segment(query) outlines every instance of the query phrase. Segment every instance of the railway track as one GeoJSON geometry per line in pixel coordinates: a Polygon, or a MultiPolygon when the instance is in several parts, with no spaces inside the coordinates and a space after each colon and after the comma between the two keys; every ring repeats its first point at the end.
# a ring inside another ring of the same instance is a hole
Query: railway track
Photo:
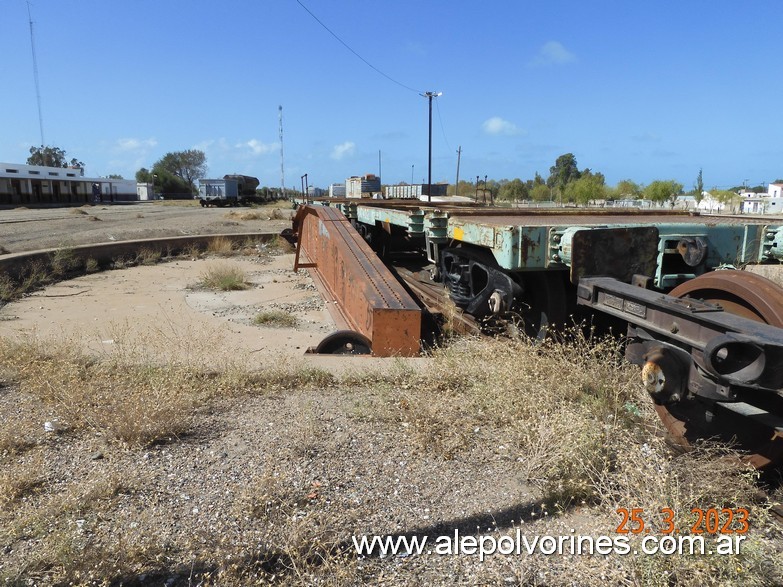
{"type": "Polygon", "coordinates": [[[428,275],[425,277],[421,275],[422,271],[417,271],[398,263],[392,264],[391,269],[420,303],[426,311],[433,315],[440,315],[443,321],[448,322],[450,330],[459,334],[478,335],[482,334],[481,324],[477,320],[454,305],[449,298],[446,289],[441,285],[432,283],[428,275]]]}

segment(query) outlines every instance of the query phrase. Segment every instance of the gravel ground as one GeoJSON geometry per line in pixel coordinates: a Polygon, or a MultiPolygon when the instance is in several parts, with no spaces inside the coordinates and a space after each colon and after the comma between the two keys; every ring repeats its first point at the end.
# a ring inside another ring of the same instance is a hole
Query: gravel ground
{"type": "Polygon", "coordinates": [[[16,252],[102,242],[185,235],[229,233],[252,231],[276,232],[291,226],[288,218],[294,211],[283,202],[259,208],[201,208],[197,202],[160,202],[154,201],[111,206],[99,205],[89,205],[78,208],[58,208],[30,209],[24,208],[0,209],[0,252],[16,252]],[[239,215],[250,210],[257,211],[270,219],[241,220],[239,215]]]}

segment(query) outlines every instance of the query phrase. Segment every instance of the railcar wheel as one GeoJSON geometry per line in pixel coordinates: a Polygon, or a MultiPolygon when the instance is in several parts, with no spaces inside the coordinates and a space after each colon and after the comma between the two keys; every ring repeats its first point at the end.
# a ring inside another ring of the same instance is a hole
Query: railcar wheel
{"type": "MultiPolygon", "coordinates": [[[[760,469],[772,467],[783,464],[783,440],[749,425],[747,421],[727,414],[717,414],[714,407],[695,398],[690,398],[671,405],[655,405],[656,410],[663,423],[676,442],[687,447],[697,438],[719,435],[728,440],[734,439],[748,453],[747,462],[760,469]]],[[[763,277],[749,272],[725,270],[709,273],[683,283],[670,292],[672,296],[680,298],[689,297],[720,305],[727,312],[756,321],[783,328],[783,288],[763,277]]]]}
{"type": "Polygon", "coordinates": [[[368,338],[357,332],[349,330],[342,330],[330,334],[319,343],[315,350],[316,354],[341,354],[364,355],[371,354],[371,342],[368,338]]]}

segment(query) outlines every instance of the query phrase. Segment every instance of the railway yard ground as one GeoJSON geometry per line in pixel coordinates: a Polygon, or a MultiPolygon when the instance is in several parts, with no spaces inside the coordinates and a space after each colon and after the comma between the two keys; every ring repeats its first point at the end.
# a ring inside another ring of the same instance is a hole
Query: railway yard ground
{"type": "MultiPolygon", "coordinates": [[[[293,253],[280,241],[249,241],[235,247],[215,246],[181,255],[140,259],[51,284],[0,306],[0,584],[7,585],[454,585],[783,585],[783,533],[768,511],[783,491],[763,492],[757,473],[744,466],[731,447],[705,443],[685,452],[671,447],[634,368],[618,359],[618,342],[574,335],[556,343],[454,337],[419,359],[305,356],[304,352],[335,327],[307,273],[293,273],[293,253]],[[422,553],[357,554],[353,539],[427,537],[422,553]],[[663,554],[679,537],[704,538],[705,553],[663,554]],[[210,277],[231,273],[239,289],[210,288],[210,277]],[[739,553],[717,553],[726,537],[740,546],[739,553]],[[749,511],[748,532],[743,534],[743,510],[749,511]],[[494,551],[482,557],[474,542],[494,551]]],[[[278,232],[290,226],[291,208],[281,204],[250,208],[200,208],[197,202],[157,202],[132,205],[0,210],[0,256],[39,249],[180,235],[278,232]]],[[[765,275],[781,282],[778,268],[763,268],[765,275]]]]}

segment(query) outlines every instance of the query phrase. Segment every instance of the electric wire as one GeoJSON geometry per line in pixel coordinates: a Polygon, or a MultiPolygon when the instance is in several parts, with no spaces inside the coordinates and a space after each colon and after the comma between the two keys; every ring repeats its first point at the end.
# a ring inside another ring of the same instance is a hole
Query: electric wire
{"type": "Polygon", "coordinates": [[[373,65],[352,48],[327,26],[306,6],[299,0],[295,1],[317,22],[339,42],[359,59],[372,69],[390,81],[410,91],[420,94],[420,91],[406,85],[391,77],[373,65]]]}
{"type": "Polygon", "coordinates": [[[443,123],[439,106],[439,102],[436,97],[435,104],[436,102],[436,109],[440,125],[444,140],[449,151],[452,150],[449,142],[446,136],[445,129],[443,123]]]}

